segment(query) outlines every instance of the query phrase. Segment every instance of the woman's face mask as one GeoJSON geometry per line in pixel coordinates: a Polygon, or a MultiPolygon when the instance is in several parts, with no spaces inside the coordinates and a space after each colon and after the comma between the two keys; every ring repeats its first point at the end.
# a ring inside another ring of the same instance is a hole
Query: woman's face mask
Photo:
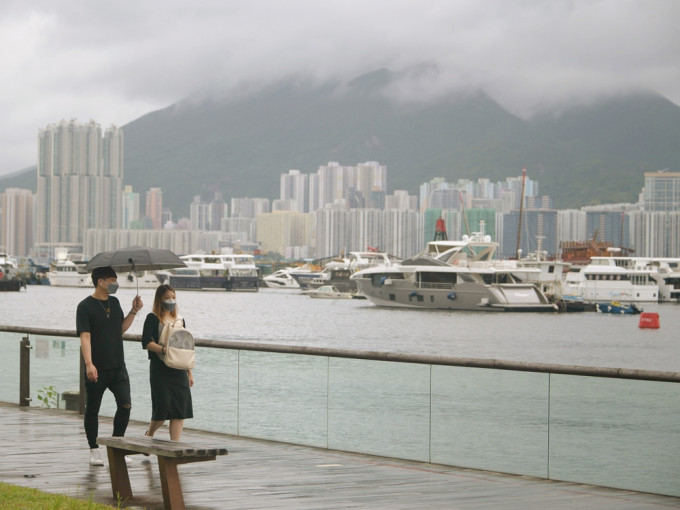
{"type": "Polygon", "coordinates": [[[176,306],[176,300],[172,299],[167,299],[169,300],[163,300],[161,304],[162,308],[170,312],[174,311],[176,306]]]}

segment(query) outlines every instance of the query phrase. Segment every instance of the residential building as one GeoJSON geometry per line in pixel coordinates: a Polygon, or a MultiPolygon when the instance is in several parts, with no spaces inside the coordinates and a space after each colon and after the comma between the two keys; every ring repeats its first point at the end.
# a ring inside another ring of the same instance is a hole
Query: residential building
{"type": "Polygon", "coordinates": [[[164,222],[163,221],[163,197],[161,188],[153,187],[146,192],[146,217],[150,219],[152,229],[157,230],[163,229],[164,222]]]}
{"type": "Polygon", "coordinates": [[[292,201],[289,210],[294,210],[303,213],[309,212],[308,201],[309,203],[309,175],[303,174],[298,170],[291,169],[287,174],[281,174],[280,179],[280,200],[286,201],[288,200],[292,201]]]}
{"type": "Polygon", "coordinates": [[[256,221],[257,242],[260,243],[262,252],[275,252],[285,256],[285,254],[296,247],[309,247],[312,218],[310,214],[302,213],[295,211],[287,211],[283,210],[258,215],[256,221]]]}
{"type": "Polygon", "coordinates": [[[34,244],[34,232],[35,228],[34,219],[34,195],[30,189],[8,188],[0,196],[0,247],[12,256],[19,257],[28,256],[34,244]]]}
{"type": "Polygon", "coordinates": [[[124,189],[122,199],[122,228],[127,229],[133,228],[133,224],[137,224],[140,219],[140,194],[133,191],[132,186],[127,185],[124,189]]]}
{"type": "Polygon", "coordinates": [[[73,120],[50,125],[38,132],[37,196],[37,241],[44,244],[71,243],[82,243],[84,231],[89,228],[119,228],[122,221],[123,137],[122,131],[114,126],[107,129],[103,139],[100,125],[93,121],[87,124],[80,124],[73,120]]]}
{"type": "Polygon", "coordinates": [[[680,211],[680,172],[658,171],[660,172],[647,172],[644,174],[643,205],[645,211],[662,211],[667,212],[680,211]]]}

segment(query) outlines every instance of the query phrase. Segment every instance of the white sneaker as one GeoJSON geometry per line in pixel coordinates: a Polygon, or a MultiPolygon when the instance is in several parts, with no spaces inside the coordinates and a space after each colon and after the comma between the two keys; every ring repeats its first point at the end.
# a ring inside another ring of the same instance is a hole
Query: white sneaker
{"type": "Polygon", "coordinates": [[[133,462],[133,460],[131,456],[125,456],[125,461],[127,465],[131,465],[133,462]]]}
{"type": "Polygon", "coordinates": [[[89,464],[93,466],[103,466],[104,464],[99,448],[92,448],[94,449],[90,449],[90,451],[89,464]]]}

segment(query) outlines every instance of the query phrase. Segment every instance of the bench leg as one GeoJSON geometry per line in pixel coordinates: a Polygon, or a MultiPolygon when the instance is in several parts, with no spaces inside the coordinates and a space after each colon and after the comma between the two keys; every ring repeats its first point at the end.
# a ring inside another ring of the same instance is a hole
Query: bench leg
{"type": "Polygon", "coordinates": [[[125,460],[126,451],[107,446],[107,454],[109,462],[109,467],[113,493],[113,497],[118,499],[123,502],[132,497],[132,494],[127,466],[125,460]]]}
{"type": "Polygon", "coordinates": [[[165,510],[185,510],[185,506],[183,498],[182,490],[177,468],[178,462],[178,458],[169,458],[158,456],[158,462],[163,494],[164,506],[165,510]]]}

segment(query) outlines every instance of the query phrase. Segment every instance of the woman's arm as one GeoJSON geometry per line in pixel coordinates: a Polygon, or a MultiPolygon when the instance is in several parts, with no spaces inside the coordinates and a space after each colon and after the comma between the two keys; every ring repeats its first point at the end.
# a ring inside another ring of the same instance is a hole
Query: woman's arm
{"type": "Polygon", "coordinates": [[[159,321],[157,317],[152,313],[147,315],[144,325],[142,336],[142,347],[152,352],[160,353],[164,353],[165,347],[160,345],[157,343],[158,339],[159,321]]]}

